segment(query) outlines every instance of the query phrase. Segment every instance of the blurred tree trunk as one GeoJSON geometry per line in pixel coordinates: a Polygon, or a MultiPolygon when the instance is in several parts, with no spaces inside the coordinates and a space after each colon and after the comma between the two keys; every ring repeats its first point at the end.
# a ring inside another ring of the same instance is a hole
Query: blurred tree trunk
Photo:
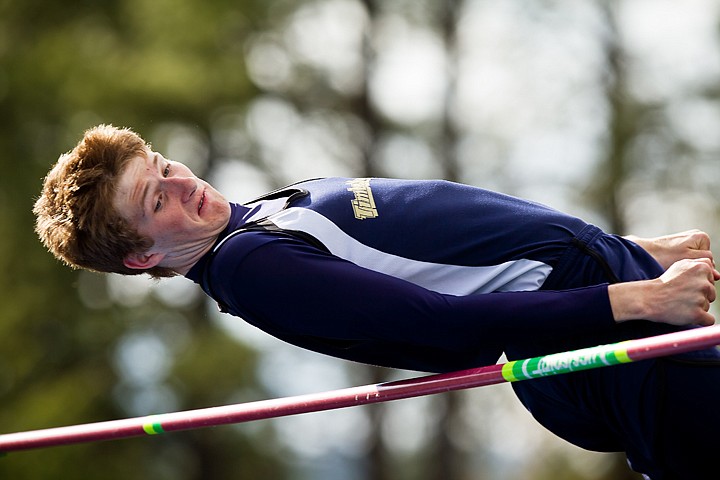
{"type": "MultiPolygon", "coordinates": [[[[460,0],[448,0],[439,7],[440,32],[444,44],[446,57],[445,68],[445,91],[444,108],[439,130],[441,151],[439,155],[444,179],[452,181],[460,181],[460,174],[456,154],[458,135],[453,116],[457,70],[457,53],[456,34],[460,5],[460,0]]],[[[432,450],[428,456],[432,462],[428,471],[428,480],[460,480],[465,470],[462,454],[452,440],[453,429],[461,422],[460,404],[462,392],[449,392],[435,399],[437,421],[434,442],[429,446],[432,450]]]]}
{"type": "Polygon", "coordinates": [[[625,234],[627,228],[620,199],[621,189],[633,167],[629,149],[640,128],[641,109],[628,95],[627,84],[626,60],[620,40],[616,19],[615,3],[609,0],[600,4],[609,32],[605,44],[606,70],[606,83],[605,90],[610,111],[606,152],[605,158],[600,164],[598,173],[591,178],[596,179],[589,190],[591,198],[599,210],[606,218],[613,233],[625,234]]]}
{"type": "Polygon", "coordinates": [[[378,174],[374,161],[374,154],[380,130],[383,128],[382,121],[371,104],[369,86],[373,62],[375,56],[373,42],[374,32],[378,14],[378,10],[373,0],[362,0],[368,14],[368,24],[363,40],[363,60],[364,58],[362,88],[355,102],[354,109],[360,117],[367,129],[367,133],[363,150],[363,162],[361,175],[366,176],[374,176],[378,174]]]}
{"type": "Polygon", "coordinates": [[[443,177],[447,180],[454,181],[460,181],[459,164],[457,160],[456,151],[458,136],[456,125],[453,117],[454,105],[456,98],[456,87],[458,70],[457,33],[457,23],[460,16],[460,0],[448,0],[442,4],[439,17],[441,22],[440,27],[446,55],[445,70],[446,77],[444,107],[441,128],[441,141],[442,151],[440,157],[442,164],[443,177]]]}
{"type": "MultiPolygon", "coordinates": [[[[633,167],[632,157],[629,151],[633,141],[639,132],[642,113],[640,106],[630,97],[627,88],[626,60],[617,26],[615,0],[608,0],[600,4],[609,32],[605,44],[606,72],[606,95],[610,110],[606,156],[600,163],[598,174],[591,177],[598,180],[589,188],[590,197],[607,220],[611,231],[618,234],[625,234],[627,227],[620,198],[622,187],[633,167]]],[[[642,478],[629,468],[624,454],[616,454],[605,478],[616,480],[629,480],[642,478]]]]}
{"type": "MultiPolygon", "coordinates": [[[[366,128],[365,142],[362,146],[363,160],[361,176],[370,177],[378,175],[374,160],[375,149],[379,133],[382,128],[382,122],[371,104],[369,88],[370,78],[374,58],[373,39],[378,12],[375,0],[362,0],[368,14],[367,28],[363,41],[363,77],[362,88],[355,104],[355,110],[366,128]]],[[[387,409],[384,404],[378,404],[367,410],[370,418],[371,429],[368,436],[369,452],[367,459],[366,474],[368,480],[393,480],[390,456],[382,437],[382,425],[386,415],[387,409]]],[[[371,383],[381,383],[388,380],[386,371],[372,366],[363,366],[371,383]]]]}
{"type": "MultiPolygon", "coordinates": [[[[461,394],[452,392],[433,399],[433,408],[427,412],[435,417],[436,431],[423,459],[417,458],[425,465],[423,477],[429,480],[460,480],[463,470],[461,456],[451,439],[453,426],[459,422],[459,406],[461,394]]],[[[460,180],[455,151],[458,136],[452,117],[456,68],[455,34],[460,1],[452,0],[439,6],[439,29],[447,51],[445,108],[437,132],[439,149],[438,153],[444,178],[453,181],[460,180]]],[[[363,90],[357,100],[356,111],[361,117],[367,129],[367,140],[364,146],[364,159],[361,176],[378,176],[378,171],[374,158],[376,142],[385,126],[370,102],[369,79],[374,59],[373,44],[374,26],[377,22],[378,8],[374,0],[363,0],[369,19],[367,32],[365,36],[363,56],[365,60],[363,90]]],[[[369,439],[370,444],[368,461],[367,478],[374,480],[388,480],[398,476],[392,474],[391,457],[382,439],[382,425],[388,410],[381,404],[368,409],[371,418],[372,432],[369,439]]],[[[380,383],[388,380],[385,371],[372,367],[367,367],[371,383],[380,383]]]]}

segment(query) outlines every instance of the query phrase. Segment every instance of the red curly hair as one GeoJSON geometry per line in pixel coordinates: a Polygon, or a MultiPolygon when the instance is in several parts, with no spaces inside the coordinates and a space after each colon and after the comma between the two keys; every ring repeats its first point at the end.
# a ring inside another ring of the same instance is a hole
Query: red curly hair
{"type": "Polygon", "coordinates": [[[130,275],[147,273],[155,277],[165,277],[175,275],[171,270],[160,267],[144,270],[129,269],[122,261],[131,253],[144,253],[152,247],[153,239],[141,235],[113,208],[113,200],[116,190],[115,183],[130,160],[147,154],[149,146],[139,135],[127,128],[117,128],[110,125],[99,125],[86,131],[78,144],[69,152],[60,156],[57,162],[45,178],[41,195],[35,203],[33,211],[36,217],[36,231],[44,245],[59,259],[71,267],[101,272],[110,272],[130,275]]]}

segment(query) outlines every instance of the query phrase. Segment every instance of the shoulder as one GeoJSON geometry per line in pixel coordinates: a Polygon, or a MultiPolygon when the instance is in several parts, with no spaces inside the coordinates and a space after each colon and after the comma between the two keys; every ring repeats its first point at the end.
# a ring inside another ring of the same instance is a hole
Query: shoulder
{"type": "Polygon", "coordinates": [[[255,251],[280,240],[280,236],[272,232],[262,231],[247,231],[241,230],[230,234],[221,241],[215,248],[213,253],[214,259],[214,264],[219,264],[236,263],[241,261],[247,256],[251,254],[255,251]]]}
{"type": "Polygon", "coordinates": [[[305,259],[309,255],[313,257],[319,254],[326,255],[327,252],[321,250],[302,237],[288,234],[281,230],[250,230],[248,231],[239,231],[228,236],[216,246],[213,253],[212,268],[212,274],[225,272],[236,271],[240,268],[246,269],[248,266],[265,268],[269,265],[286,266],[297,263],[301,258],[305,259]]]}
{"type": "MultiPolygon", "coordinates": [[[[276,301],[278,295],[291,293],[297,286],[307,282],[309,269],[316,268],[323,263],[317,261],[321,256],[327,258],[326,254],[301,239],[270,231],[244,231],[227,238],[219,247],[205,266],[204,283],[213,298],[226,308],[229,312],[255,324],[260,321],[258,315],[267,308],[268,302],[276,301]]],[[[271,322],[266,318],[265,323],[271,322]]]]}
{"type": "Polygon", "coordinates": [[[215,299],[236,312],[238,308],[237,302],[243,297],[245,303],[252,298],[245,295],[249,291],[257,289],[258,280],[265,277],[269,270],[278,270],[274,264],[278,258],[287,255],[288,246],[284,238],[273,232],[259,231],[239,231],[228,236],[216,246],[205,267],[204,281],[215,299]]]}

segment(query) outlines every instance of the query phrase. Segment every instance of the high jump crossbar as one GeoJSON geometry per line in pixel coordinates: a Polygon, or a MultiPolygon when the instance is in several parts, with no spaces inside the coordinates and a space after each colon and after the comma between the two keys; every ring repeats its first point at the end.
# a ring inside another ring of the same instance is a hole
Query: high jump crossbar
{"type": "Polygon", "coordinates": [[[415,397],[508,382],[512,382],[638,361],[708,348],[720,345],[720,325],[718,325],[598,346],[443,374],[430,375],[403,380],[296,396],[147,416],[6,434],[0,435],[0,453],[140,436],[238,423],[415,397]]]}

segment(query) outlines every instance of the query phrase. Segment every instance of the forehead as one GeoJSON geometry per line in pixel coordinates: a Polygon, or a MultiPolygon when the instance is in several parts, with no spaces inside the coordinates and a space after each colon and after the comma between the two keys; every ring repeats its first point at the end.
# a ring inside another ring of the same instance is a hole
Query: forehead
{"type": "Polygon", "coordinates": [[[151,152],[147,151],[145,155],[136,156],[126,162],[126,164],[116,180],[114,197],[113,198],[113,205],[117,210],[120,215],[129,220],[133,220],[143,215],[141,199],[143,189],[151,172],[150,167],[152,160],[151,152]]]}

